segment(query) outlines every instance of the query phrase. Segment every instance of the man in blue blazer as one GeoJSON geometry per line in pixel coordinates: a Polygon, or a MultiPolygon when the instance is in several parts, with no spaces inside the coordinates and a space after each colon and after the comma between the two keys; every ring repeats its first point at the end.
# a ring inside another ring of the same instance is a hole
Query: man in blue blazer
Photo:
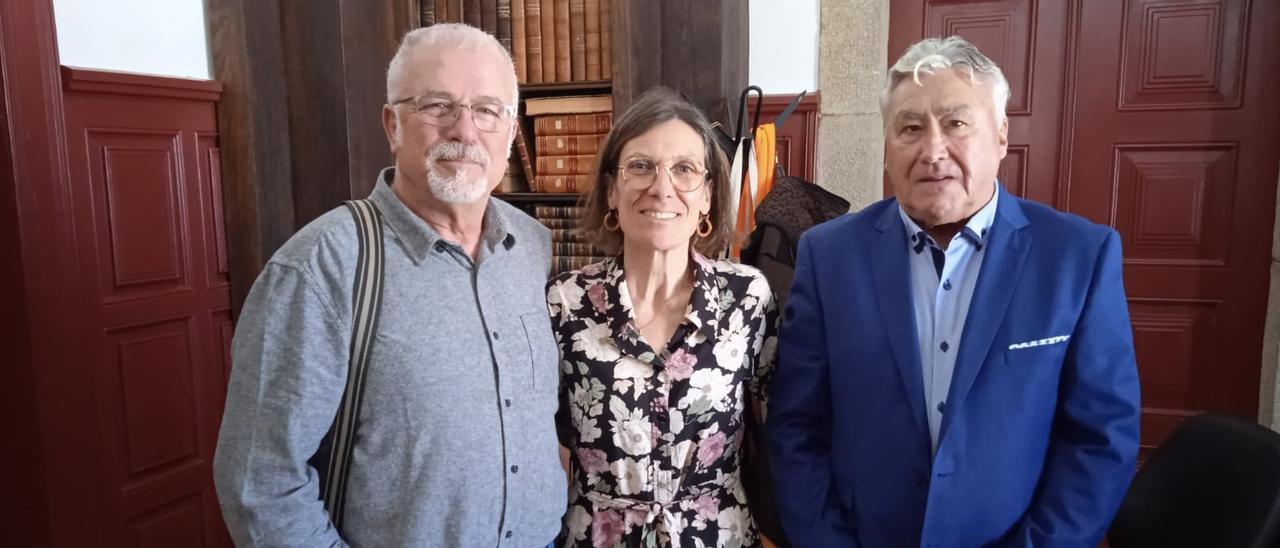
{"type": "Polygon", "coordinates": [[[1010,195],[995,181],[999,162],[1006,155],[1008,85],[999,68],[967,41],[954,37],[918,42],[891,68],[881,103],[885,124],[885,166],[895,197],[811,229],[800,239],[794,283],[784,316],[768,420],[778,505],[788,538],[797,546],[931,547],[1022,546],[1096,546],[1116,512],[1134,472],[1139,426],[1139,385],[1122,277],[1121,243],[1115,230],[1010,195]]]}

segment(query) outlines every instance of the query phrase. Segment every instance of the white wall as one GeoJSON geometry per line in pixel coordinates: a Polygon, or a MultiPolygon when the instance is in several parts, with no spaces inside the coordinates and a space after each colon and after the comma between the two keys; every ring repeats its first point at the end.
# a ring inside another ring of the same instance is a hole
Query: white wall
{"type": "Polygon", "coordinates": [[[206,79],[210,77],[209,59],[203,0],[53,0],[57,36],[61,65],[180,77],[206,79]]]}
{"type": "Polygon", "coordinates": [[[793,94],[803,90],[814,91],[818,86],[819,0],[750,0],[748,9],[750,21],[749,83],[760,86],[765,94],[793,94]]]}

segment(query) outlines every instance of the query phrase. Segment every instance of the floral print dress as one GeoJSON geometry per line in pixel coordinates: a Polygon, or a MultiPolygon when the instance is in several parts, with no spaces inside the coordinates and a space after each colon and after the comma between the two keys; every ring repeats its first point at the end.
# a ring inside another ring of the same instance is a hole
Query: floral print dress
{"type": "Polygon", "coordinates": [[[753,268],[724,261],[711,261],[693,252],[694,287],[684,319],[665,346],[654,348],[637,330],[620,256],[557,276],[548,283],[548,302],[554,332],[561,351],[560,409],[557,418],[562,443],[570,449],[573,467],[568,508],[558,545],[602,547],[627,546],[735,547],[756,545],[759,541],[740,480],[739,447],[743,441],[747,391],[763,405],[776,347],[776,314],[772,294],[763,275],[753,268]]]}

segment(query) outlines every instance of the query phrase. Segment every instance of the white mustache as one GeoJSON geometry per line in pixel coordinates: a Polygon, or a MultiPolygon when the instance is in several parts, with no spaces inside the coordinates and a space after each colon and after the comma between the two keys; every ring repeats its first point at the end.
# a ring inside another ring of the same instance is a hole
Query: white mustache
{"type": "Polygon", "coordinates": [[[491,159],[482,147],[469,145],[452,141],[445,141],[432,148],[428,155],[427,161],[431,164],[441,161],[455,161],[460,160],[478,164],[486,168],[491,159]]]}

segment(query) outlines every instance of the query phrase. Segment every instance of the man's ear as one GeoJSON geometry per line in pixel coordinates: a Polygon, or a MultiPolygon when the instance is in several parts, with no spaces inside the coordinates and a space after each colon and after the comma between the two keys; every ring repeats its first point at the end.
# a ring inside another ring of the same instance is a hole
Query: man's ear
{"type": "Polygon", "coordinates": [[[397,150],[399,145],[398,132],[398,120],[393,106],[388,104],[383,106],[382,117],[382,123],[390,151],[393,155],[397,150]]]}
{"type": "Polygon", "coordinates": [[[1008,133],[1009,125],[1008,118],[1004,117],[1001,122],[998,131],[998,137],[999,157],[1002,159],[1006,158],[1008,145],[1008,133]]]}

